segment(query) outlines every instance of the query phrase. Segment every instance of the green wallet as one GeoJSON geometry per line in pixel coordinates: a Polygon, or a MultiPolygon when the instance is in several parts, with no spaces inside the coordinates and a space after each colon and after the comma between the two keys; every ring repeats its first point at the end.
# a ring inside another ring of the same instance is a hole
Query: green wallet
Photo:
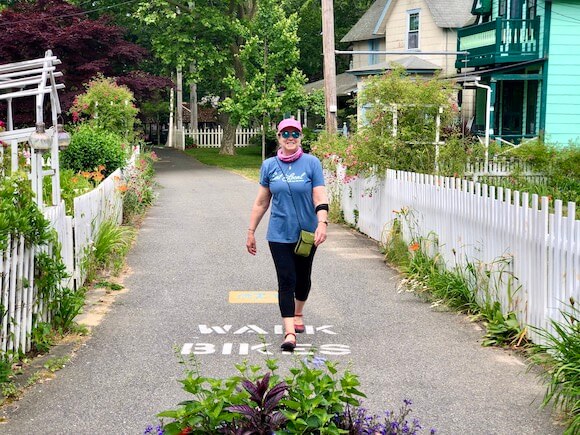
{"type": "Polygon", "coordinates": [[[303,230],[301,230],[299,239],[295,247],[294,252],[295,254],[300,256],[307,257],[310,255],[314,242],[315,237],[314,233],[303,230]]]}

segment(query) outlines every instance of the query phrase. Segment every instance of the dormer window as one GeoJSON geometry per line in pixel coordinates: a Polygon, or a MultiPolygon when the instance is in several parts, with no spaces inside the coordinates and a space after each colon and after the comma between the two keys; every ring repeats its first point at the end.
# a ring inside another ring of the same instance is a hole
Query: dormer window
{"type": "Polygon", "coordinates": [[[407,12],[408,16],[407,44],[407,50],[415,50],[419,49],[419,34],[420,14],[419,10],[412,10],[407,12]]]}

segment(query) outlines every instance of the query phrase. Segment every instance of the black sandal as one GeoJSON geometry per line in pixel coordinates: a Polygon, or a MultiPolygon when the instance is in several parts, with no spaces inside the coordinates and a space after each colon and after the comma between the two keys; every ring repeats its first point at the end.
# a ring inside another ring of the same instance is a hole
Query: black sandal
{"type": "Polygon", "coordinates": [[[287,341],[286,338],[290,335],[294,336],[294,340],[296,340],[296,334],[294,333],[289,333],[285,334],[284,339],[285,340],[281,345],[281,349],[284,351],[293,352],[296,346],[296,341],[287,341]]]}

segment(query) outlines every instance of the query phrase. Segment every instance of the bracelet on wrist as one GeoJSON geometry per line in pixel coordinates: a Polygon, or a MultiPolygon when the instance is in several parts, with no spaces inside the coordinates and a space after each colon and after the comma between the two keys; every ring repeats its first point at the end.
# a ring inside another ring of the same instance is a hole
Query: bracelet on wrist
{"type": "Polygon", "coordinates": [[[328,221],[319,221],[318,224],[326,224],[324,225],[328,226],[328,221]]]}
{"type": "Polygon", "coordinates": [[[248,228],[248,231],[252,233],[256,232],[255,231],[255,229],[248,228]]]}

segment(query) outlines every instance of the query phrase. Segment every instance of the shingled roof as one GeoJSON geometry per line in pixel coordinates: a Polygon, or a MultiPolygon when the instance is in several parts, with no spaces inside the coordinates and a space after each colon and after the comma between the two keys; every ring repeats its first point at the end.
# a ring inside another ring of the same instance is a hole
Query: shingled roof
{"type": "MultiPolygon", "coordinates": [[[[355,76],[351,74],[345,73],[341,73],[336,76],[336,92],[337,96],[348,96],[357,89],[357,80],[355,76]]],[[[308,94],[312,91],[324,88],[324,80],[321,80],[304,85],[304,89],[308,94]]]]}
{"type": "MultiPolygon", "coordinates": [[[[471,12],[473,4],[473,0],[425,0],[426,3],[437,26],[444,28],[460,28],[472,24],[476,18],[471,12]]],[[[390,7],[392,0],[376,0],[370,7],[361,18],[340,41],[345,43],[383,38],[385,34],[385,29],[384,22],[388,8],[390,7]]]]}
{"type": "Polygon", "coordinates": [[[433,73],[441,69],[441,67],[433,63],[415,56],[406,56],[395,60],[351,69],[346,72],[356,75],[362,75],[375,74],[396,68],[397,66],[401,66],[408,71],[418,73],[433,73]]]}
{"type": "Polygon", "coordinates": [[[476,18],[471,12],[473,4],[473,0],[425,0],[436,24],[442,28],[460,28],[472,24],[476,18]]]}
{"type": "Polygon", "coordinates": [[[360,41],[383,38],[385,34],[385,29],[381,24],[385,17],[385,10],[391,2],[391,0],[376,0],[360,19],[341,40],[340,42],[349,42],[360,41]]]}

